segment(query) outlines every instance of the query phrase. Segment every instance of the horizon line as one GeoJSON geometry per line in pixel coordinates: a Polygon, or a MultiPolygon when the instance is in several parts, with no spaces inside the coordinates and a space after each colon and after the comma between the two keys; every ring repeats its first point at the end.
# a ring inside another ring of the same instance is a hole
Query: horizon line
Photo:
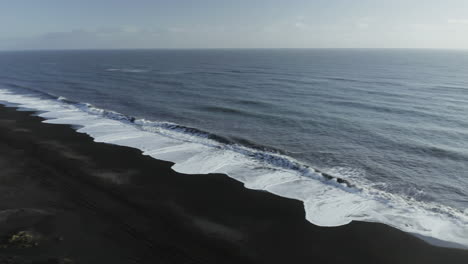
{"type": "Polygon", "coordinates": [[[420,48],[386,47],[381,47],[377,48],[373,47],[332,47],[326,48],[322,47],[300,48],[286,48],[282,47],[270,48],[257,48],[259,47],[251,48],[218,48],[212,47],[214,48],[71,48],[49,49],[33,49],[35,48],[27,49],[0,49],[0,52],[11,52],[34,51],[117,51],[122,50],[120,51],[157,50],[435,50],[458,51],[468,51],[468,48],[420,48]]]}

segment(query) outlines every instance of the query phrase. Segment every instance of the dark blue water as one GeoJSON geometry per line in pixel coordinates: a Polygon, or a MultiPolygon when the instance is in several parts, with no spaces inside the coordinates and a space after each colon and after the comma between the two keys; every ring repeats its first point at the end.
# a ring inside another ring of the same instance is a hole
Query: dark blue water
{"type": "Polygon", "coordinates": [[[167,121],[208,132],[223,141],[284,154],[353,184],[367,184],[373,188],[419,201],[432,202],[467,212],[468,198],[468,51],[418,50],[137,50],[120,51],[64,51],[0,52],[0,86],[15,90],[30,89],[68,98],[73,101],[90,103],[98,107],[149,120],[167,121]]]}

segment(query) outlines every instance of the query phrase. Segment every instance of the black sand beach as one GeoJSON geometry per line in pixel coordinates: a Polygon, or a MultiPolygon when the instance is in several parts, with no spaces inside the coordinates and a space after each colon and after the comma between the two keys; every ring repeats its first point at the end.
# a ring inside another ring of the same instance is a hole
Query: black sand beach
{"type": "Polygon", "coordinates": [[[68,126],[41,123],[42,118],[31,116],[32,112],[20,112],[12,108],[0,107],[0,263],[413,263],[468,263],[468,251],[435,247],[413,236],[382,224],[357,222],[344,226],[332,228],[317,227],[305,220],[303,207],[300,202],[283,198],[264,192],[245,189],[242,184],[222,175],[185,175],[174,172],[169,162],[159,161],[143,155],[135,149],[93,142],[87,135],[78,133],[68,126]]]}

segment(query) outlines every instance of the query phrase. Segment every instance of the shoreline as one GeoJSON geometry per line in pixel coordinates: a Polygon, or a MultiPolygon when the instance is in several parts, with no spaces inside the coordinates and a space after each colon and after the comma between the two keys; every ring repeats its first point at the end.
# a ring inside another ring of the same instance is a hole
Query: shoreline
{"type": "Polygon", "coordinates": [[[4,169],[0,174],[2,193],[0,212],[0,244],[7,244],[9,238],[20,231],[27,230],[37,235],[38,245],[30,248],[19,248],[10,245],[0,249],[0,260],[16,257],[19,264],[50,259],[69,259],[77,263],[153,263],[157,261],[164,263],[328,263],[358,262],[363,263],[467,263],[468,251],[432,246],[412,235],[383,224],[358,222],[338,227],[319,227],[307,222],[301,201],[279,197],[271,193],[246,189],[241,183],[222,174],[190,175],[175,172],[171,169],[172,163],[141,155],[141,151],[132,148],[94,142],[91,137],[74,131],[70,126],[40,123],[43,119],[28,112],[0,106],[0,164],[4,169]]]}
{"type": "Polygon", "coordinates": [[[178,172],[188,174],[202,174],[217,173],[224,174],[242,183],[246,188],[265,191],[284,197],[302,201],[307,220],[315,225],[327,227],[345,225],[353,221],[373,222],[382,223],[419,237],[434,245],[467,249],[468,241],[464,223],[468,220],[464,212],[446,205],[410,199],[374,188],[369,184],[356,179],[356,185],[341,178],[324,172],[284,154],[250,148],[248,144],[229,143],[229,139],[192,127],[165,121],[153,121],[94,106],[88,103],[82,103],[42,92],[32,95],[13,92],[7,89],[0,92],[6,101],[5,105],[17,107],[21,110],[32,111],[44,119],[44,123],[71,125],[76,132],[88,134],[93,141],[135,148],[153,158],[174,163],[172,169],[178,172]],[[276,176],[272,176],[272,171],[280,173],[276,176]],[[325,208],[330,204],[333,208],[325,208]]]}

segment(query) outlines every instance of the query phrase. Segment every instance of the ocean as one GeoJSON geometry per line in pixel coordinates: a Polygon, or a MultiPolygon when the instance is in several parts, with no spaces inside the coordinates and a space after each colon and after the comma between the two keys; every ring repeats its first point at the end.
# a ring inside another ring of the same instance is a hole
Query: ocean
{"type": "Polygon", "coordinates": [[[442,50],[329,49],[221,50],[139,50],[31,51],[0,52],[0,103],[35,111],[49,123],[70,124],[79,132],[90,134],[96,141],[138,148],[151,157],[174,162],[173,170],[185,173],[223,173],[243,183],[248,188],[267,191],[278,195],[303,201],[307,220],[319,226],[340,226],[355,221],[380,222],[423,237],[438,245],[468,247],[468,51],[442,50]]]}

